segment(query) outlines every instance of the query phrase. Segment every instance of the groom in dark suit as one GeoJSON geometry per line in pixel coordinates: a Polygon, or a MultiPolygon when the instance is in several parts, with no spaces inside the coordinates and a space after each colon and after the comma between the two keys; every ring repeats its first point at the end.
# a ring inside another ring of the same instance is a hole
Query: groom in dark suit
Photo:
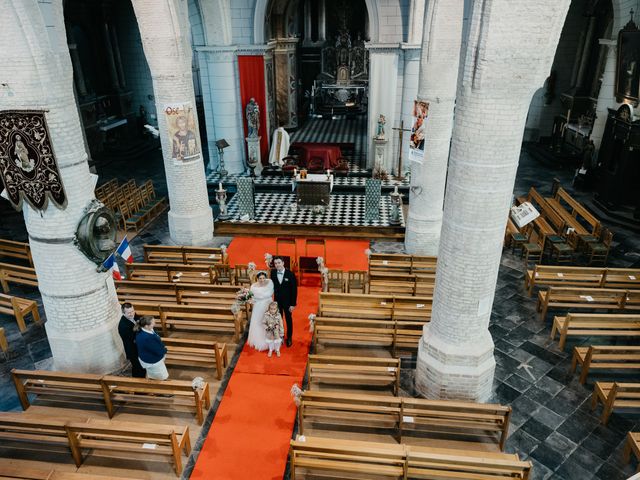
{"type": "Polygon", "coordinates": [[[275,269],[271,271],[271,279],[274,285],[274,299],[278,304],[279,310],[286,320],[286,346],[290,347],[292,343],[293,326],[292,321],[292,313],[295,308],[297,301],[297,285],[295,275],[289,270],[285,268],[283,260],[277,257],[274,260],[275,269]]]}

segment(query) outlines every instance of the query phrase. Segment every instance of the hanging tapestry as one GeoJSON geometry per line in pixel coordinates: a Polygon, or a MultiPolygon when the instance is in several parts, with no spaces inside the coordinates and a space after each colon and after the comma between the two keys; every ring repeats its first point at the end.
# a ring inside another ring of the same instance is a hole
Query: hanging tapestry
{"type": "Polygon", "coordinates": [[[49,198],[57,205],[63,209],[66,205],[66,197],[59,170],[56,162],[46,121],[44,111],[0,111],[0,176],[4,184],[7,198],[17,210],[22,207],[22,201],[26,200],[34,209],[41,210],[45,209],[49,198]]]}

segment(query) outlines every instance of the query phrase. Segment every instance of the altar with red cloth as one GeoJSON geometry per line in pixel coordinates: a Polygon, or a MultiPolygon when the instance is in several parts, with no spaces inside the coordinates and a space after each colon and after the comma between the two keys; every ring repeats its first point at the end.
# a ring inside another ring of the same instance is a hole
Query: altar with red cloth
{"type": "Polygon", "coordinates": [[[322,170],[335,169],[341,163],[342,155],[341,148],[335,144],[305,142],[296,142],[291,145],[291,150],[299,152],[299,166],[312,170],[322,170]]]}

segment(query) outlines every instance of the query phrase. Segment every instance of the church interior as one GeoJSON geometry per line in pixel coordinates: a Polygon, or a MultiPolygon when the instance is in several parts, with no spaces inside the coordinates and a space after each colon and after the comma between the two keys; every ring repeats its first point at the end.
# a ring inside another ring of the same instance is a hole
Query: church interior
{"type": "Polygon", "coordinates": [[[209,479],[640,480],[640,151],[640,2],[633,0],[1,0],[0,9],[0,325],[0,479],[209,479]]]}

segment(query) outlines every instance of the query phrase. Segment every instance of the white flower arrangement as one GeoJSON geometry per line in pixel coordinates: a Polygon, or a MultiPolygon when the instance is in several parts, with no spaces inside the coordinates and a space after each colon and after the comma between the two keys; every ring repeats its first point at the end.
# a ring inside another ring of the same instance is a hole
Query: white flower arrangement
{"type": "Polygon", "coordinates": [[[265,253],[264,256],[265,263],[266,267],[270,269],[273,258],[273,256],[269,253],[265,253]]]}
{"type": "Polygon", "coordinates": [[[255,271],[256,269],[256,264],[253,262],[249,262],[247,266],[249,271],[255,271]]]}
{"type": "Polygon", "coordinates": [[[324,261],[323,257],[317,257],[316,261],[318,265],[322,265],[324,262],[324,261]]]}
{"type": "Polygon", "coordinates": [[[370,257],[372,253],[371,249],[365,249],[364,252],[367,257],[370,257]]]}
{"type": "Polygon", "coordinates": [[[299,407],[301,402],[301,396],[304,392],[296,382],[291,388],[290,392],[293,398],[294,403],[299,407]]]}
{"type": "Polygon", "coordinates": [[[203,378],[198,376],[199,377],[195,377],[192,381],[192,389],[195,390],[200,390],[204,388],[205,384],[204,380],[203,378]]]}
{"type": "Polygon", "coordinates": [[[308,316],[309,322],[309,331],[312,332],[314,331],[314,327],[316,315],[315,314],[311,314],[308,316]]]}
{"type": "Polygon", "coordinates": [[[230,309],[233,314],[236,315],[240,312],[241,308],[239,304],[239,303],[236,302],[231,305],[230,309]]]}

